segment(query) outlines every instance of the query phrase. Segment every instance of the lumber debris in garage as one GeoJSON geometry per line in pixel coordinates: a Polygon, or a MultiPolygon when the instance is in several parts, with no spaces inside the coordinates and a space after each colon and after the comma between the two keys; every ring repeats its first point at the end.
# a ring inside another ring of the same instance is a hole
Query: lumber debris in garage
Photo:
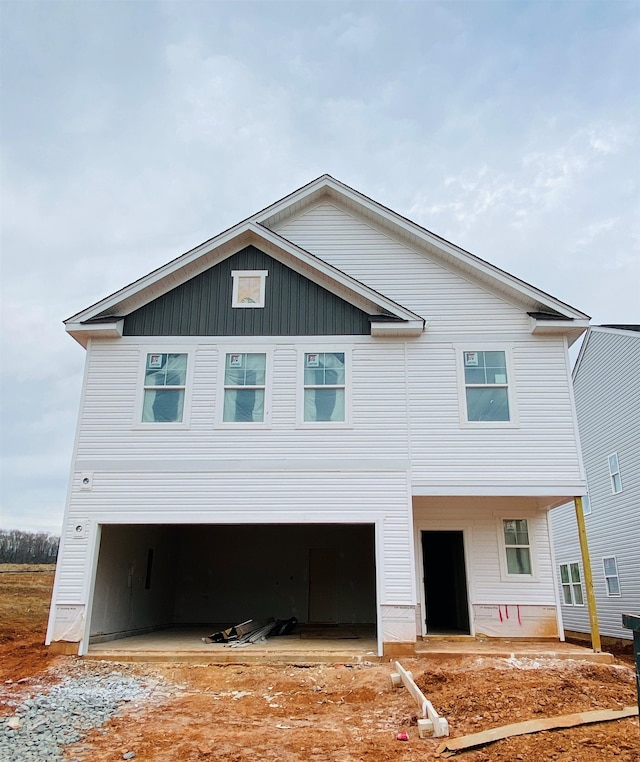
{"type": "Polygon", "coordinates": [[[268,624],[272,624],[276,621],[271,617],[269,620],[260,621],[251,619],[226,629],[215,632],[201,640],[206,643],[228,643],[231,641],[235,641],[263,627],[268,624]]]}
{"type": "Polygon", "coordinates": [[[290,634],[297,624],[297,620],[294,616],[286,620],[276,620],[272,617],[266,620],[249,620],[229,628],[216,632],[209,636],[201,639],[207,644],[220,643],[233,647],[247,646],[259,642],[264,642],[269,636],[290,634]]]}
{"type": "Polygon", "coordinates": [[[429,736],[438,737],[449,736],[449,730],[448,721],[444,718],[438,715],[432,704],[423,694],[414,681],[412,673],[404,668],[398,661],[395,662],[396,672],[391,674],[391,682],[393,688],[406,687],[409,692],[418,705],[422,713],[422,717],[417,720],[420,739],[429,736]]]}
{"type": "Polygon", "coordinates": [[[549,730],[572,727],[580,725],[609,721],[630,717],[638,715],[638,707],[631,706],[618,710],[608,709],[583,712],[548,718],[537,719],[503,726],[476,733],[447,740],[438,747],[437,753],[444,757],[450,757],[458,752],[484,745],[513,736],[529,734],[549,730]]]}

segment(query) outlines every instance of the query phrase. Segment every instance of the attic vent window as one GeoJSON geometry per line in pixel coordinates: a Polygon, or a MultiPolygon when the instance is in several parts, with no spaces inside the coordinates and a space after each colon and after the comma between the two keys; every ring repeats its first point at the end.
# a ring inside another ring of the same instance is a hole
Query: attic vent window
{"type": "Polygon", "coordinates": [[[259,271],[255,270],[246,270],[242,271],[231,271],[233,281],[232,296],[232,308],[263,308],[265,304],[266,277],[268,276],[268,271],[264,270],[259,271]]]}

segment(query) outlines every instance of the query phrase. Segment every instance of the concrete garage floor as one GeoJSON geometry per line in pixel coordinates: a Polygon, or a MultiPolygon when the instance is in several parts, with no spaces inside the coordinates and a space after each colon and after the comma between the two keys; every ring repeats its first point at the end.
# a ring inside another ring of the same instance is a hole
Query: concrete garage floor
{"type": "MultiPolygon", "coordinates": [[[[201,639],[211,634],[211,628],[169,628],[149,633],[91,645],[85,658],[125,662],[147,662],[232,663],[360,663],[365,661],[376,662],[382,660],[377,655],[377,641],[372,627],[344,626],[333,632],[328,627],[321,637],[312,637],[314,632],[297,631],[290,635],[270,638],[264,643],[258,643],[236,648],[223,644],[205,644],[201,639]],[[358,637],[341,638],[340,633],[358,637]]],[[[613,655],[606,653],[594,653],[591,649],[572,644],[555,641],[477,640],[473,638],[455,638],[433,637],[417,641],[415,657],[475,656],[505,658],[554,659],[574,659],[603,663],[613,663],[613,655]]]]}
{"type": "Polygon", "coordinates": [[[297,630],[290,635],[271,637],[264,643],[257,643],[235,648],[225,644],[205,644],[202,639],[214,631],[210,628],[168,628],[145,634],[90,645],[85,658],[118,661],[168,661],[202,663],[356,663],[364,661],[378,661],[377,652],[378,647],[374,627],[346,625],[334,629],[326,627],[321,637],[312,637],[317,628],[311,631],[297,630]],[[347,634],[347,638],[339,636],[347,634]]]}

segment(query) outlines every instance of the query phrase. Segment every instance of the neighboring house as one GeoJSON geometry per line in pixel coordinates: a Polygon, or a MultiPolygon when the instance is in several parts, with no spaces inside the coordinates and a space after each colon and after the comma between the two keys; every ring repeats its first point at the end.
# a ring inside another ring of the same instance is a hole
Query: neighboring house
{"type": "Polygon", "coordinates": [[[562,627],[548,521],[550,509],[585,491],[571,391],[568,346],[587,329],[588,316],[446,241],[326,175],[67,320],[65,329],[87,349],[86,368],[47,641],[72,641],[83,654],[90,643],[171,625],[233,623],[252,617],[296,617],[303,623],[369,624],[376,629],[380,653],[411,652],[418,637],[456,633],[501,637],[561,637],[562,627]]]}
{"type": "MultiPolygon", "coordinates": [[[[588,328],[573,373],[574,392],[588,491],[584,504],[585,523],[601,634],[615,638],[632,638],[633,632],[622,627],[621,613],[636,614],[640,611],[640,325],[607,325],[588,328]]],[[[586,633],[590,632],[584,585],[584,573],[577,536],[574,505],[565,505],[552,512],[553,539],[556,551],[557,575],[563,591],[562,611],[566,632],[586,633]]]]}

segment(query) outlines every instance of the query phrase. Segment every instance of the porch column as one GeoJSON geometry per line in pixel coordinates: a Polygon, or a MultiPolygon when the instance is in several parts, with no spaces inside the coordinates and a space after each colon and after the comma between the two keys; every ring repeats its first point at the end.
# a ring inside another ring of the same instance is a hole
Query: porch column
{"type": "Polygon", "coordinates": [[[592,647],[593,651],[597,653],[601,652],[601,643],[597,613],[589,551],[583,510],[582,497],[576,495],[574,502],[581,552],[584,574],[588,608],[590,625],[592,647]]]}

